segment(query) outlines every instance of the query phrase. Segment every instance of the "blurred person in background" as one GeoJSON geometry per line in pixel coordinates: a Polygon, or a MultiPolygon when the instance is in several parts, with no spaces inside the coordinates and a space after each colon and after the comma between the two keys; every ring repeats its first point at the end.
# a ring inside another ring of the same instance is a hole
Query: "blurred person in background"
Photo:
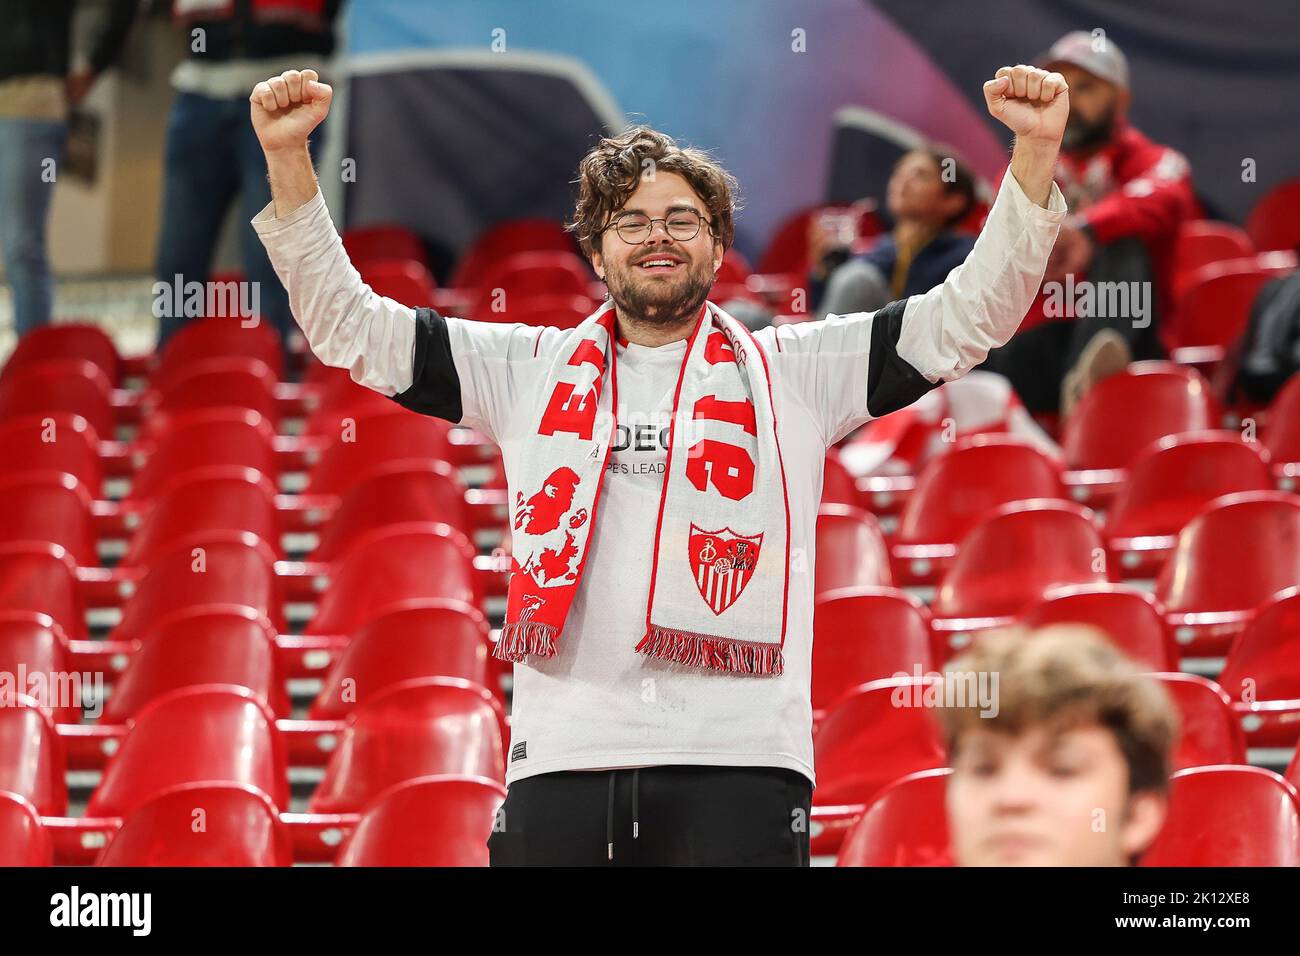
{"type": "MultiPolygon", "coordinates": [[[[965,165],[939,147],[929,146],[910,150],[898,160],[887,184],[886,209],[895,225],[866,252],[848,259],[846,237],[835,233],[835,221],[814,217],[809,226],[810,260],[815,263],[809,282],[811,310],[817,318],[876,310],[888,302],[924,292],[942,283],[950,271],[963,262],[974,246],[974,237],[954,230],[975,204],[975,180],[965,165]]],[[[857,230],[851,212],[843,215],[850,219],[849,244],[857,230]]]]}
{"type": "Polygon", "coordinates": [[[1065,35],[1034,61],[1041,67],[1062,73],[1071,89],[1071,110],[1056,176],[1073,214],[1064,221],[1043,283],[1074,283],[1142,283],[1147,314],[1109,314],[1102,306],[1064,318],[1047,313],[1040,298],[1012,342],[992,352],[982,368],[1008,376],[1031,412],[1069,412],[1078,399],[1100,380],[1126,367],[1131,360],[1163,357],[1159,334],[1161,316],[1167,315],[1172,284],[1173,246],[1181,224],[1200,215],[1188,161],[1176,150],[1153,142],[1128,123],[1131,94],[1128,62],[1116,44],[1102,34],[1077,31],[1065,35]]]}
{"type": "Polygon", "coordinates": [[[953,769],[947,788],[947,811],[954,861],[961,866],[1130,866],[1153,843],[1165,820],[1171,754],[1178,728],[1176,710],[1163,689],[1123,655],[1098,629],[1084,625],[1053,625],[1032,633],[1016,628],[982,634],[970,652],[948,665],[944,702],[969,700],[971,695],[955,696],[970,674],[996,675],[994,706],[982,711],[982,703],[938,708],[953,769]]]}
{"type": "Polygon", "coordinates": [[[12,291],[16,334],[21,335],[50,322],[55,287],[47,259],[46,228],[52,195],[67,136],[68,111],[83,100],[99,75],[119,59],[136,10],[138,0],[111,0],[105,24],[83,68],[70,70],[74,0],[0,0],[0,249],[3,253],[6,279],[12,291]]]}
{"type": "MultiPolygon", "coordinates": [[[[265,77],[297,66],[308,66],[323,76],[336,44],[334,25],[344,0],[174,0],[173,19],[187,34],[189,54],[172,73],[171,82],[176,91],[166,130],[163,214],[157,254],[157,279],[164,283],[207,282],[225,216],[236,202],[240,210],[240,246],[245,279],[256,284],[261,315],[277,329],[284,344],[295,327],[286,294],[249,220],[271,199],[262,152],[249,119],[248,90],[265,77]]],[[[187,321],[187,316],[163,316],[158,341],[159,348],[187,321]]],[[[313,160],[319,159],[319,136],[309,144],[313,160]]]]}

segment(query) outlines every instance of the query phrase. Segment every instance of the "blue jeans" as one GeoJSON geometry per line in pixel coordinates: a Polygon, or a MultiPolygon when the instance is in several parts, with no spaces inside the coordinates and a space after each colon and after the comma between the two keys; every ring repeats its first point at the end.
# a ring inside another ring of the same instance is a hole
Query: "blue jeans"
{"type": "Polygon", "coordinates": [[[47,219],[55,181],[46,181],[45,170],[57,171],[62,158],[68,128],[64,122],[0,118],[0,250],[3,254],[7,282],[11,286],[15,315],[15,329],[19,336],[49,323],[55,288],[46,253],[47,219]]]}
{"type": "MultiPolygon", "coordinates": [[[[248,223],[271,200],[265,158],[250,121],[248,98],[218,99],[180,91],[173,102],[166,131],[163,213],[156,268],[158,280],[172,286],[180,274],[182,283],[207,281],[224,218],[237,200],[241,253],[246,279],[257,284],[262,317],[278,330],[283,344],[295,326],[286,294],[253,227],[248,223]]],[[[188,320],[183,316],[164,316],[160,323],[159,348],[188,320]]],[[[318,127],[309,147],[315,160],[322,128],[318,127]]]]}

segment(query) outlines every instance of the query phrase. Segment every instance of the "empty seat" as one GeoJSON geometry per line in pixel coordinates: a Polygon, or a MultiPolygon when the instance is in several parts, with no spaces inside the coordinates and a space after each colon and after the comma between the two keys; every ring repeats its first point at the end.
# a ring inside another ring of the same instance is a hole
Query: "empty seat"
{"type": "Polygon", "coordinates": [[[268,366],[275,380],[283,379],[283,352],[278,334],[270,322],[262,321],[247,324],[238,318],[217,316],[203,318],[188,322],[168,340],[159,358],[158,367],[150,379],[151,388],[166,389],[174,377],[185,374],[187,368],[194,363],[218,357],[244,357],[262,361],[268,366]]]}
{"type": "Polygon", "coordinates": [[[1173,273],[1175,298],[1182,290],[1191,276],[1200,267],[1214,263],[1252,255],[1255,249],[1249,235],[1239,227],[1230,223],[1208,220],[1196,220],[1183,223],[1179,228],[1174,244],[1173,259],[1173,273]]]}
{"type": "Polygon", "coordinates": [[[1300,589],[1290,587],[1264,603],[1231,647],[1219,681],[1229,698],[1251,745],[1259,747],[1292,747],[1300,734],[1300,589]]]}
{"type": "Polygon", "coordinates": [[[461,255],[450,283],[452,287],[460,289],[476,288],[482,285],[484,276],[500,261],[516,253],[552,250],[573,252],[575,248],[574,240],[560,222],[548,219],[515,219],[496,224],[477,237],[467,250],[461,255]]]}
{"type": "Polygon", "coordinates": [[[1273,485],[1270,470],[1257,442],[1246,442],[1235,432],[1209,431],[1168,436],[1151,445],[1133,461],[1126,484],[1119,491],[1108,512],[1104,530],[1108,546],[1126,577],[1153,577],[1172,548],[1178,532],[1213,499],[1233,492],[1271,489],[1273,485]]]}
{"type": "Polygon", "coordinates": [[[131,540],[122,563],[128,566],[146,566],[187,540],[204,537],[214,532],[251,532],[279,553],[281,529],[275,502],[276,491],[269,478],[256,470],[247,467],[218,465],[185,472],[163,490],[145,514],[131,540]]]}
{"type": "Polygon", "coordinates": [[[34,541],[58,544],[65,549],[78,566],[95,567],[99,565],[94,524],[92,491],[73,475],[65,472],[42,471],[17,473],[7,477],[0,477],[0,499],[4,504],[0,511],[0,543],[34,541]]]}
{"type": "Polygon", "coordinates": [[[0,422],[16,417],[33,415],[52,416],[60,413],[82,416],[102,441],[116,438],[115,414],[112,404],[112,385],[99,367],[88,361],[77,359],[58,359],[27,365],[0,381],[0,422]]]}
{"type": "Polygon", "coordinates": [[[946,635],[950,648],[965,647],[971,629],[1007,624],[1039,600],[1053,587],[1076,584],[1094,584],[1107,582],[1105,551],[1089,510],[1071,502],[1050,500],[1015,502],[998,509],[963,540],[959,554],[939,588],[931,610],[935,618],[933,627],[946,635]]]}
{"type": "Polygon", "coordinates": [[[69,359],[88,361],[101,370],[111,385],[119,385],[122,375],[122,363],[112,339],[102,327],[87,323],[62,323],[36,328],[24,333],[0,370],[0,380],[32,365],[53,360],[69,359]]]}
{"type": "Polygon", "coordinates": [[[182,609],[202,604],[230,604],[247,606],[267,616],[278,631],[283,629],[282,602],[274,570],[275,556],[268,544],[249,532],[216,531],[207,533],[176,545],[155,557],[144,577],[134,584],[130,596],[123,607],[121,619],[113,632],[115,639],[125,640],[138,638],[167,615],[182,609]]]}
{"type": "MultiPolygon", "coordinates": [[[[1176,311],[1165,336],[1175,361],[1218,361],[1240,337],[1246,328],[1251,307],[1263,285],[1288,269],[1276,267],[1257,257],[1231,260],[1202,267],[1187,280],[1176,311]]],[[[1295,268],[1292,260],[1288,267],[1295,268]]]]}
{"type": "Polygon", "coordinates": [[[949,454],[939,456],[926,463],[917,478],[916,487],[901,513],[898,531],[891,550],[896,576],[906,583],[934,583],[951,564],[962,538],[995,508],[1012,501],[1064,497],[1059,464],[1036,447],[1005,435],[985,434],[962,440],[949,454]]]}
{"type": "Polygon", "coordinates": [[[347,431],[334,436],[334,440],[322,453],[319,461],[312,469],[305,491],[314,494],[342,494],[374,467],[398,460],[430,461],[451,459],[451,449],[449,441],[450,423],[433,417],[420,415],[393,405],[393,411],[356,418],[346,425],[347,431]]]}
{"type": "Polygon", "coordinates": [[[364,261],[358,267],[364,282],[378,295],[386,297],[411,308],[428,307],[433,306],[436,293],[436,284],[430,272],[423,263],[413,260],[390,260],[364,261]]]}
{"type": "Polygon", "coordinates": [[[126,817],[168,789],[179,784],[203,782],[243,784],[265,792],[277,807],[287,807],[288,794],[287,769],[283,744],[269,709],[250,689],[231,685],[210,684],[181,688],[158,697],[140,711],[117,753],[111,759],[87,806],[87,817],[126,817]]]}
{"type": "Polygon", "coordinates": [[[353,712],[326,769],[325,777],[311,798],[311,811],[323,813],[358,812],[389,786],[421,776],[447,774],[478,776],[500,781],[504,778],[503,714],[498,703],[486,689],[462,680],[447,678],[422,678],[390,686],[353,712]]]}
{"type": "Polygon", "coordinates": [[[953,866],[945,803],[947,782],[953,770],[947,768],[921,771],[905,776],[881,792],[846,837],[837,860],[837,866],[876,867],[953,866]]]}
{"type": "Polygon", "coordinates": [[[277,378],[265,360],[240,356],[229,356],[192,361],[168,378],[166,384],[152,389],[141,398],[141,406],[145,415],[144,430],[146,434],[165,430],[170,419],[191,411],[219,408],[249,409],[256,412],[271,423],[279,419],[276,395],[277,378]]]}
{"type": "Polygon", "coordinates": [[[331,669],[309,713],[311,720],[340,719],[391,686],[420,677],[455,677],[488,687],[489,625],[479,609],[458,601],[439,599],[415,599],[397,605],[360,627],[331,669]]]}
{"type": "Polygon", "coordinates": [[[309,634],[348,634],[400,603],[415,598],[447,598],[477,606],[479,597],[473,565],[474,549],[463,533],[444,523],[411,522],[378,528],[357,538],[332,574],[330,584],[305,632],[309,634]]]}
{"type": "Polygon", "coordinates": [[[35,807],[21,795],[0,790],[0,867],[41,867],[53,865],[53,849],[49,833],[45,828],[35,807]]]}
{"type": "Polygon", "coordinates": [[[1246,230],[1258,250],[1294,250],[1300,246],[1300,179],[1292,178],[1278,183],[1256,202],[1246,222],[1246,230]]]}
{"type": "Polygon", "coordinates": [[[539,294],[521,298],[517,296],[497,302],[489,298],[474,316],[476,320],[492,322],[514,322],[530,326],[550,326],[560,328],[574,328],[597,308],[598,302],[587,295],[567,294],[539,294]]]}
{"type": "Polygon", "coordinates": [[[132,450],[133,463],[137,470],[127,500],[136,501],[155,498],[169,485],[183,479],[188,472],[216,465],[247,467],[275,479],[280,473],[275,446],[275,432],[263,416],[252,410],[232,408],[188,412],[170,419],[164,431],[141,440],[132,450]]]}
{"type": "Polygon", "coordinates": [[[827,709],[853,687],[880,679],[929,673],[934,667],[928,611],[915,597],[891,588],[859,587],[837,589],[820,593],[815,601],[812,667],[812,704],[815,717],[821,718],[827,709]]]}
{"type": "Polygon", "coordinates": [[[66,756],[51,715],[40,707],[37,701],[23,694],[6,695],[5,705],[0,707],[0,792],[13,793],[29,801],[42,816],[61,816],[67,812],[66,756]]]}
{"type": "Polygon", "coordinates": [[[857,488],[855,480],[842,463],[838,451],[834,448],[829,448],[825,457],[822,498],[822,504],[842,504],[862,507],[863,497],[857,488]]]}
{"type": "Polygon", "coordinates": [[[819,509],[816,527],[815,593],[819,594],[844,587],[867,586],[887,586],[892,583],[887,546],[875,518],[860,508],[838,504],[822,504],[819,509]]]}
{"type": "MultiPolygon", "coordinates": [[[[48,711],[57,723],[77,724],[81,718],[81,675],[72,668],[66,636],[49,615],[34,611],[10,611],[0,611],[0,673],[16,676],[23,668],[30,679],[18,689],[30,696],[35,703],[48,711]]],[[[0,699],[6,695],[0,691],[0,699]]]]}
{"type": "Polygon", "coordinates": [[[312,561],[334,561],[344,556],[355,541],[368,532],[388,526],[415,521],[442,522],[468,534],[471,530],[463,483],[456,469],[444,461],[415,461],[409,459],[377,465],[342,495],[338,507],[321,530],[318,543],[311,555],[312,561]]]}
{"type": "Polygon", "coordinates": [[[202,866],[244,867],[291,866],[292,846],[275,806],[266,794],[248,785],[200,781],[165,788],[133,809],[96,860],[96,865],[113,867],[202,866]]]}
{"type": "Polygon", "coordinates": [[[0,543],[0,611],[33,611],[48,614],[60,627],[71,641],[86,638],[85,613],[79,591],[75,564],[70,554],[59,544],[22,541],[8,544],[0,543]]]}
{"type": "Polygon", "coordinates": [[[341,866],[398,866],[483,867],[489,865],[487,844],[506,791],[496,780],[470,776],[430,775],[399,783],[380,794],[367,808],[339,852],[336,863],[341,866]]]}
{"type": "Polygon", "coordinates": [[[428,266],[426,251],[422,241],[416,233],[401,224],[384,223],[350,227],[344,230],[342,236],[343,245],[352,263],[359,268],[367,262],[391,260],[409,260],[428,266]]]}
{"type": "Polygon", "coordinates": [[[122,724],[132,719],[152,701],[173,690],[205,684],[224,684],[248,688],[275,713],[288,716],[290,709],[283,678],[277,666],[275,633],[268,618],[251,608],[238,605],[199,605],[180,609],[149,625],[140,636],[140,647],[120,677],[104,707],[101,722],[122,724]]]}
{"type": "Polygon", "coordinates": [[[1096,583],[1054,588],[1021,616],[1020,623],[1028,628],[1037,629],[1056,624],[1078,623],[1097,627],[1132,660],[1147,669],[1155,671],[1176,671],[1179,665],[1177,650],[1160,608],[1151,594],[1128,585],[1105,583],[1096,583]]]}
{"type": "Polygon", "coordinates": [[[1173,552],[1163,565],[1156,586],[1156,596],[1163,606],[1183,656],[1221,656],[1259,606],[1280,591],[1300,584],[1300,498],[1280,491],[1239,493],[1218,498],[1182,529],[1173,552]]]}
{"type": "Polygon", "coordinates": [[[96,498],[101,494],[103,486],[102,468],[98,448],[99,437],[82,416],[59,413],[24,415],[0,423],[0,446],[5,452],[0,458],[0,474],[10,476],[27,471],[46,471],[73,474],[96,498]]]}
{"type": "Polygon", "coordinates": [[[513,298],[523,299],[539,295],[586,295],[594,278],[585,260],[570,251],[547,250],[515,253],[499,260],[486,270],[477,284],[478,298],[470,313],[476,316],[488,310],[493,299],[508,301],[513,298]]]}
{"type": "Polygon", "coordinates": [[[1217,415],[1206,380],[1194,370],[1165,362],[1138,362],[1098,383],[1081,398],[1064,425],[1063,454],[1072,496],[1078,500],[1101,501],[1109,497],[1125,480],[1125,471],[1136,456],[1153,442],[1168,435],[1215,428],[1217,415]]]}
{"type": "Polygon", "coordinates": [[[1169,693],[1178,710],[1180,729],[1172,760],[1173,769],[1178,770],[1190,767],[1225,764],[1244,764],[1246,760],[1244,737],[1231,708],[1228,696],[1218,684],[1198,675],[1179,673],[1159,673],[1153,675],[1169,693]]]}
{"type": "Polygon", "coordinates": [[[1142,858],[1142,866],[1187,867],[1230,866],[1300,866],[1300,811],[1295,790],[1282,777],[1262,768],[1242,766],[1192,768],[1175,773],[1171,779],[1168,817],[1155,843],[1142,858]]]}

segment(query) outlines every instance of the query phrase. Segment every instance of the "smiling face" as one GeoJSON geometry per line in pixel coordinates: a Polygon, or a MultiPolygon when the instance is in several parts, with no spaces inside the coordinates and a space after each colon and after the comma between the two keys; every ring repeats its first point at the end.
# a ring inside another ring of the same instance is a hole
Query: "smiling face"
{"type": "Polygon", "coordinates": [[[653,178],[643,177],[622,208],[616,211],[592,253],[593,266],[606,283],[611,297],[624,317],[663,326],[685,323],[699,312],[713,284],[723,253],[722,243],[710,233],[708,209],[684,177],[675,173],[659,171],[653,178]],[[619,236],[616,227],[620,217],[637,212],[657,221],[652,223],[650,233],[643,243],[632,245],[619,236]],[[684,223],[694,212],[704,219],[696,237],[683,241],[668,234],[675,212],[684,223]]]}
{"type": "Polygon", "coordinates": [[[1016,736],[987,729],[974,729],[965,734],[955,755],[947,795],[948,817],[955,859],[961,866],[1122,866],[1152,843],[1164,819],[1165,797],[1151,791],[1130,794],[1127,765],[1114,734],[1096,724],[1057,731],[1036,728],[1016,736]]]}

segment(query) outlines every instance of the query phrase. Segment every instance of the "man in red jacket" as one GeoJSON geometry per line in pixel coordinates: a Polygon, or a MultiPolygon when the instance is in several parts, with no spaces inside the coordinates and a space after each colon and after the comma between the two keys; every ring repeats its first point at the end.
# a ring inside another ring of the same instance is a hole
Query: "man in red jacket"
{"type": "Polygon", "coordinates": [[[1035,61],[1039,66],[1062,73],[1071,89],[1071,110],[1058,164],[1057,180],[1073,212],[1062,224],[1040,296],[1011,343],[991,354],[984,368],[1007,375],[1031,410],[1068,412],[1081,395],[1102,378],[1123,368],[1130,360],[1160,356],[1159,318],[1169,314],[1173,244],[1181,223],[1200,215],[1188,162],[1179,152],[1151,141],[1127,122],[1131,98],[1128,64],[1121,50],[1103,34],[1076,31],[1061,38],[1035,61]]]}

